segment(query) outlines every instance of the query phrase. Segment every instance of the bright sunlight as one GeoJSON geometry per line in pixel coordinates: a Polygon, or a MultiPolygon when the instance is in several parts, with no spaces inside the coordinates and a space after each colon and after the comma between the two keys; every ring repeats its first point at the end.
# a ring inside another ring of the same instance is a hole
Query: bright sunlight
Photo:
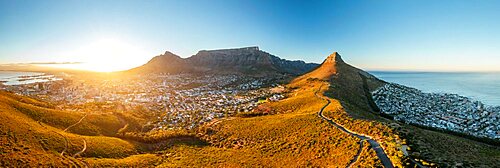
{"type": "Polygon", "coordinates": [[[105,72],[120,71],[125,70],[142,65],[147,62],[148,53],[143,50],[140,46],[130,43],[126,41],[115,38],[102,38],[88,44],[84,45],[72,52],[77,59],[82,63],[76,64],[70,64],[48,65],[54,67],[75,69],[95,71],[100,72],[105,72]]]}

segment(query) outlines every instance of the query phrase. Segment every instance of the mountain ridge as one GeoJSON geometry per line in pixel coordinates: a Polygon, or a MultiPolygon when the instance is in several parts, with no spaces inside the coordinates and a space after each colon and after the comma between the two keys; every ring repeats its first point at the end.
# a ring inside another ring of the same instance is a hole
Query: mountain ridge
{"type": "Polygon", "coordinates": [[[210,50],[200,50],[198,53],[187,58],[183,58],[168,51],[161,55],[156,56],[147,63],[141,66],[131,69],[125,72],[138,73],[168,73],[172,74],[183,73],[235,73],[260,75],[269,74],[290,74],[297,75],[305,73],[320,65],[315,63],[305,63],[304,61],[298,60],[293,61],[280,58],[259,49],[258,47],[254,46],[255,47],[250,47],[210,50]]]}

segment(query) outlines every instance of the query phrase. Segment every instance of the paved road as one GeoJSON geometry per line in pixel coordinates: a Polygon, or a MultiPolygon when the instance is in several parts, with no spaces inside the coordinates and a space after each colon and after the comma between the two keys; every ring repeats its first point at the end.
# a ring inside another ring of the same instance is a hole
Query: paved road
{"type": "Polygon", "coordinates": [[[331,101],[328,99],[318,95],[316,91],[316,96],[324,100],[325,100],[329,101],[322,107],[318,113],[318,116],[323,119],[327,121],[334,126],[342,131],[347,133],[360,139],[368,141],[371,146],[373,150],[375,150],[377,156],[380,160],[385,168],[394,168],[394,167],[391,161],[386,154],[383,149],[378,142],[374,140],[370,137],[355,132],[347,129],[344,127],[336,123],[330,119],[324,116],[323,113],[324,109],[329,105],[330,105],[331,101]]]}

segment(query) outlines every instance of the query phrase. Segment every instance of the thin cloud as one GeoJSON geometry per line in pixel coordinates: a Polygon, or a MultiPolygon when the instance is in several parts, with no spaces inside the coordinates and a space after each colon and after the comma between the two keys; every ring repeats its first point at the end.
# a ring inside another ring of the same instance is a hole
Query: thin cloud
{"type": "Polygon", "coordinates": [[[29,63],[14,63],[0,64],[0,65],[4,66],[13,65],[57,65],[74,64],[82,64],[85,62],[33,62],[29,63]]]}
{"type": "Polygon", "coordinates": [[[26,63],[29,64],[37,65],[42,64],[81,64],[84,62],[33,62],[31,63],[26,63]]]}

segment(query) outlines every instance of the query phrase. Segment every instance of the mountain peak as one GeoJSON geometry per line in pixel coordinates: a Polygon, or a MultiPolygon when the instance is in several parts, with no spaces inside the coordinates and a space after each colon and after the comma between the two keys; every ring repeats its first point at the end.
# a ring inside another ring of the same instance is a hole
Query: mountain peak
{"type": "Polygon", "coordinates": [[[341,57],[338,53],[339,52],[334,52],[328,56],[325,60],[324,63],[332,63],[343,62],[342,58],[341,57]]]}
{"type": "Polygon", "coordinates": [[[339,63],[343,64],[343,60],[342,60],[340,55],[336,52],[334,52],[328,56],[319,67],[310,72],[295,79],[294,81],[305,81],[305,79],[314,78],[325,80],[331,78],[331,76],[332,76],[337,74],[337,67],[339,63]]]}
{"type": "Polygon", "coordinates": [[[165,53],[161,55],[156,56],[148,62],[151,62],[149,63],[154,62],[166,62],[164,61],[168,62],[171,61],[180,60],[181,58],[181,57],[169,51],[165,51],[165,53]]]}
{"type": "Polygon", "coordinates": [[[168,51],[164,51],[166,52],[162,55],[176,55],[171,52],[167,50],[168,51]]]}

